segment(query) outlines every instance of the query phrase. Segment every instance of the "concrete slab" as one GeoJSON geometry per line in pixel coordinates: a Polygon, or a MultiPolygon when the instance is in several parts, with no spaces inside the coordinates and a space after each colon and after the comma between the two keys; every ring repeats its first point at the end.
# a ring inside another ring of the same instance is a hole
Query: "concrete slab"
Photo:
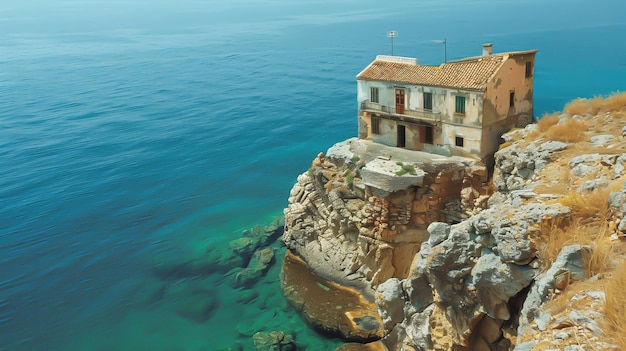
{"type": "Polygon", "coordinates": [[[392,147],[366,140],[356,138],[352,138],[336,144],[328,150],[326,158],[343,159],[347,162],[355,162],[358,157],[358,162],[364,162],[365,164],[360,171],[364,184],[382,191],[380,195],[385,196],[389,193],[408,188],[410,186],[420,186],[426,173],[435,174],[444,169],[461,168],[474,165],[481,162],[475,159],[457,156],[448,157],[435,154],[392,147]],[[403,167],[413,168],[416,172],[401,172],[403,167]]]}
{"type": "Polygon", "coordinates": [[[480,162],[478,159],[456,156],[449,157],[420,151],[409,150],[401,148],[388,146],[367,140],[355,138],[352,138],[336,144],[328,150],[326,157],[333,157],[349,159],[356,155],[367,163],[375,159],[380,157],[398,162],[406,162],[417,163],[427,165],[450,164],[459,164],[472,165],[480,162]]]}

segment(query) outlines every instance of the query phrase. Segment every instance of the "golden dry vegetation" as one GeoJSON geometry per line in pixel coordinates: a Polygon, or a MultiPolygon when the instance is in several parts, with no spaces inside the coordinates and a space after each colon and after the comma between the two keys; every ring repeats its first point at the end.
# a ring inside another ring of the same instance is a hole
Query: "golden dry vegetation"
{"type": "Polygon", "coordinates": [[[610,277],[604,285],[605,298],[604,309],[604,319],[602,325],[604,331],[609,340],[621,350],[626,350],[626,333],[623,332],[626,330],[626,262],[622,262],[620,266],[612,272],[610,277]]]}
{"type": "Polygon", "coordinates": [[[621,127],[616,129],[607,127],[614,124],[612,120],[626,118],[626,92],[618,92],[606,97],[599,96],[589,99],[578,98],[565,105],[563,112],[566,115],[561,119],[562,114],[559,112],[544,115],[537,121],[537,129],[529,134],[526,139],[529,141],[540,139],[555,140],[571,143],[581,142],[588,140],[589,136],[587,132],[603,132],[606,134],[613,134],[621,132],[621,127]],[[579,117],[571,118],[574,116],[587,116],[588,122],[582,121],[579,117]],[[609,121],[604,115],[610,113],[609,121]],[[590,116],[596,116],[591,120],[590,116]]]}
{"type": "Polygon", "coordinates": [[[626,92],[617,92],[606,97],[599,96],[589,99],[578,98],[565,105],[564,112],[571,116],[588,114],[595,115],[601,112],[608,112],[622,110],[626,105],[626,92]]]}
{"type": "MultiPolygon", "coordinates": [[[[619,155],[626,153],[626,143],[621,136],[622,129],[626,126],[626,91],[605,97],[598,96],[590,99],[576,99],[565,105],[563,112],[544,115],[537,123],[535,131],[530,132],[520,141],[522,145],[537,140],[557,140],[573,144],[556,155],[552,162],[535,175],[533,191],[538,194],[549,195],[542,200],[547,203],[559,203],[570,208],[571,214],[569,218],[556,221],[547,221],[541,225],[533,240],[538,248],[538,255],[544,269],[548,269],[563,247],[572,244],[587,245],[593,249],[584,258],[587,277],[599,277],[587,290],[604,290],[606,295],[602,325],[606,342],[617,346],[618,350],[626,350],[626,296],[626,236],[616,230],[617,221],[609,206],[610,193],[623,189],[626,177],[616,177],[611,165],[598,164],[598,168],[589,174],[580,178],[573,175],[569,163],[572,157],[586,154],[619,155]],[[577,192],[578,187],[585,181],[596,179],[600,177],[610,180],[608,186],[592,191],[577,192]],[[589,140],[595,135],[611,135],[615,137],[614,141],[601,145],[593,145],[589,140]]],[[[554,314],[572,307],[571,297],[578,292],[584,282],[573,282],[563,292],[554,295],[552,300],[546,306],[554,314]]],[[[534,349],[542,349],[541,344],[534,349]]]]}

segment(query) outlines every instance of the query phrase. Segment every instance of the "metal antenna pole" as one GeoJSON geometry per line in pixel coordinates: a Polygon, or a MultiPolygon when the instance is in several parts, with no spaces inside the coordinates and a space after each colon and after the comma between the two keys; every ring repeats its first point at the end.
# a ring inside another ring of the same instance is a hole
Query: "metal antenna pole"
{"type": "Polygon", "coordinates": [[[389,39],[390,37],[391,43],[391,56],[394,56],[394,39],[397,35],[397,32],[395,31],[390,31],[388,34],[389,39]]]}
{"type": "Polygon", "coordinates": [[[432,40],[432,42],[436,43],[440,43],[444,44],[444,63],[448,62],[447,61],[447,39],[445,38],[442,40],[432,40]]]}

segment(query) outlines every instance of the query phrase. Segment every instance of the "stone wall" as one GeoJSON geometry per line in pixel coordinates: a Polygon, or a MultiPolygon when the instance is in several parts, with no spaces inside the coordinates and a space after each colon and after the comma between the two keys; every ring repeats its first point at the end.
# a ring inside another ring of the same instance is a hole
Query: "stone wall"
{"type": "Polygon", "coordinates": [[[465,216],[459,198],[464,185],[477,186],[467,193],[474,194],[486,193],[488,189],[476,184],[478,178],[484,181],[485,171],[480,167],[471,168],[464,164],[449,164],[429,170],[418,184],[409,186],[404,189],[391,192],[383,191],[384,197],[375,195],[382,192],[364,184],[359,172],[365,165],[363,161],[354,157],[327,157],[320,155],[313,162],[310,170],[299,176],[290,194],[288,207],[285,211],[285,229],[284,240],[290,250],[304,259],[315,273],[329,280],[363,289],[365,293],[390,278],[404,278],[408,275],[411,262],[423,242],[428,239],[427,226],[434,221],[453,221],[465,216]]]}

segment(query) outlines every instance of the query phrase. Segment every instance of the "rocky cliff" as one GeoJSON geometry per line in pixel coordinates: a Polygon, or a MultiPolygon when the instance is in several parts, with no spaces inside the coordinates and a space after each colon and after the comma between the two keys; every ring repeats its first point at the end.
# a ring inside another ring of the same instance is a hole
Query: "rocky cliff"
{"type": "MultiPolygon", "coordinates": [[[[378,312],[366,329],[348,313],[342,315],[351,328],[333,327],[333,317],[320,321],[309,313],[304,315],[315,325],[324,325],[323,329],[380,350],[504,350],[561,349],[570,350],[617,349],[603,333],[604,284],[614,267],[621,261],[622,233],[626,228],[625,213],[626,118],[619,111],[600,111],[549,116],[539,123],[504,135],[505,143],[495,155],[496,164],[491,177],[481,164],[472,159],[444,157],[386,147],[355,138],[342,142],[315,158],[310,169],[300,176],[290,195],[285,215],[284,241],[293,255],[299,257],[318,278],[351,290],[374,303],[378,312]]],[[[298,300],[303,311],[334,308],[333,302],[313,298],[298,300]]],[[[282,289],[292,302],[303,284],[285,278],[282,289]]],[[[344,350],[367,347],[345,344],[344,350]]]]}

